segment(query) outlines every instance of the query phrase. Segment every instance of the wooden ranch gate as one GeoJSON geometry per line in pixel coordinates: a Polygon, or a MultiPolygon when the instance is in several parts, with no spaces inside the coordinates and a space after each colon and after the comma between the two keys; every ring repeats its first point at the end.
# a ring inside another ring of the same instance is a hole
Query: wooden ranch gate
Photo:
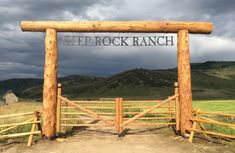
{"type": "Polygon", "coordinates": [[[176,81],[175,86],[174,95],[169,97],[164,100],[137,100],[139,101],[124,100],[121,98],[117,98],[112,101],[82,101],[70,100],[62,96],[62,85],[58,83],[57,108],[57,117],[56,132],[58,133],[62,132],[61,126],[63,129],[63,133],[67,130],[63,127],[81,127],[108,126],[115,127],[117,133],[121,133],[125,127],[134,126],[146,126],[169,125],[175,125],[175,129],[179,132],[179,103],[178,84],[176,81]],[[101,124],[96,122],[101,121],[101,124]]]}
{"type": "MultiPolygon", "coordinates": [[[[60,32],[113,32],[117,33],[122,32],[137,33],[141,32],[146,33],[177,33],[177,50],[178,72],[179,92],[180,114],[180,130],[182,134],[185,134],[186,129],[191,127],[192,123],[191,123],[190,119],[192,115],[192,100],[191,85],[190,64],[189,41],[189,33],[196,34],[207,34],[211,33],[213,27],[212,23],[206,22],[189,22],[167,21],[80,21],[21,21],[21,27],[22,31],[45,32],[45,59],[44,74],[43,97],[43,135],[48,138],[54,137],[56,132],[56,117],[57,87],[58,53],[58,48],[57,33],[60,32]]],[[[126,125],[127,121],[121,124],[122,127],[126,125]]]]}

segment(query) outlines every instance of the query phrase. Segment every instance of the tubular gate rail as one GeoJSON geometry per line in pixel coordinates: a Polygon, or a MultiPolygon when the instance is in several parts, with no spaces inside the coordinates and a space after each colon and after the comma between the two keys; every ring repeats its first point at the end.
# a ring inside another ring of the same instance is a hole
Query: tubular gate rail
{"type": "Polygon", "coordinates": [[[66,127],[73,127],[80,126],[78,127],[87,126],[85,127],[94,126],[111,126],[115,127],[117,133],[121,133],[124,127],[135,126],[146,126],[169,125],[176,125],[176,130],[179,130],[179,110],[178,89],[178,85],[176,82],[175,87],[175,94],[172,96],[164,100],[142,100],[136,101],[124,100],[121,98],[116,98],[116,100],[111,101],[73,101],[61,96],[61,84],[58,84],[57,117],[57,132],[60,132],[66,130],[66,127]],[[100,122],[97,124],[98,120],[100,122]]]}
{"type": "Polygon", "coordinates": [[[218,113],[214,112],[203,112],[198,109],[192,112],[194,117],[190,118],[193,123],[192,128],[187,129],[190,133],[189,142],[192,142],[195,132],[202,133],[206,138],[210,140],[211,138],[207,135],[212,135],[214,136],[230,138],[235,139],[235,126],[235,122],[231,123],[227,123],[226,121],[218,121],[219,118],[223,118],[221,119],[226,120],[230,119],[232,122],[233,118],[234,120],[235,114],[218,113]],[[234,132],[231,134],[227,134],[219,132],[217,132],[212,129],[208,129],[203,125],[208,124],[212,126],[226,127],[228,129],[234,130],[234,132]]]}
{"type": "Polygon", "coordinates": [[[41,134],[41,124],[40,117],[41,115],[39,111],[34,111],[36,112],[31,112],[18,114],[14,114],[8,115],[0,116],[0,118],[3,122],[0,125],[0,140],[3,139],[15,138],[18,137],[29,136],[27,146],[31,146],[33,143],[33,136],[39,134],[41,134]],[[10,130],[16,129],[20,126],[24,126],[32,124],[31,129],[32,130],[28,132],[16,133],[12,132],[12,134],[7,134],[5,133],[12,131],[10,130]],[[33,118],[27,119],[26,120],[26,116],[33,116],[33,118]],[[17,119],[15,118],[20,118],[21,122],[16,122],[17,119]],[[25,121],[21,121],[23,117],[25,121]],[[36,128],[37,126],[38,130],[36,130],[36,128]]]}

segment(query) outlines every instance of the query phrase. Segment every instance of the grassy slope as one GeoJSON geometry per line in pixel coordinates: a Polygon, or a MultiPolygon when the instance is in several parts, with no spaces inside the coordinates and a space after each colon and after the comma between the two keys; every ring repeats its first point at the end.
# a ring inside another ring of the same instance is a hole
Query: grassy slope
{"type": "MultiPolygon", "coordinates": [[[[173,94],[173,84],[177,79],[177,69],[158,70],[134,69],[134,70],[127,71],[110,77],[102,80],[98,82],[94,82],[91,84],[86,84],[86,86],[79,86],[79,84],[71,84],[70,87],[75,85],[74,89],[85,89],[81,92],[68,92],[66,88],[68,88],[65,84],[63,92],[69,96],[74,98],[77,97],[84,97],[82,98],[91,97],[116,97],[120,96],[125,98],[132,99],[164,98],[172,94],[173,94]]],[[[192,64],[192,76],[193,98],[196,99],[235,99],[235,62],[208,62],[200,64],[192,64]]]]}
{"type": "MultiPolygon", "coordinates": [[[[177,79],[177,69],[158,70],[134,69],[118,74],[112,76],[107,78],[92,77],[84,76],[71,76],[60,79],[63,84],[63,94],[71,98],[93,99],[99,97],[122,97],[130,99],[155,99],[164,98],[168,96],[173,94],[173,84],[177,79]]],[[[235,62],[208,62],[202,63],[192,64],[192,76],[193,98],[196,99],[235,99],[235,62]]],[[[17,95],[23,98],[29,98],[33,99],[38,98],[41,100],[42,90],[42,80],[31,81],[27,82],[28,79],[18,79],[18,83],[16,79],[14,80],[0,81],[0,94],[7,89],[11,89],[16,92],[17,95]]]]}

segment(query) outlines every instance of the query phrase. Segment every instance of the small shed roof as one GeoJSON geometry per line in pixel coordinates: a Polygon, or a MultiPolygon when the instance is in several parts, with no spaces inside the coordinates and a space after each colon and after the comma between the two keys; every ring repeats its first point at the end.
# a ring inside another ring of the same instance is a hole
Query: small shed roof
{"type": "Polygon", "coordinates": [[[4,97],[8,94],[14,94],[15,95],[13,91],[12,90],[8,90],[2,97],[4,97]]]}

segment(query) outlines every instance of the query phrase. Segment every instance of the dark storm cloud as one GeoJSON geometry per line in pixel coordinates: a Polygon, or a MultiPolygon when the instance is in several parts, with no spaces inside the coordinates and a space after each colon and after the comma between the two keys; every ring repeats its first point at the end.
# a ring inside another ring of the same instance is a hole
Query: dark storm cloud
{"type": "Polygon", "coordinates": [[[145,48],[145,47],[137,49],[135,48],[131,48],[127,49],[123,47],[115,48],[111,47],[101,48],[95,48],[95,52],[93,47],[86,48],[82,47],[83,48],[71,47],[64,47],[63,50],[67,50],[65,48],[69,51],[62,52],[61,50],[60,61],[59,63],[61,75],[76,74],[82,72],[85,74],[93,74],[105,76],[110,75],[117,72],[124,71],[129,69],[138,68],[148,68],[152,69],[156,68],[174,67],[176,64],[176,52],[171,50],[168,48],[162,48],[161,52],[157,51],[156,48],[152,47],[145,48]],[[165,59],[168,59],[168,62],[166,63],[165,59]]]}
{"type": "MultiPolygon", "coordinates": [[[[191,56],[192,62],[199,62],[209,60],[235,60],[234,34],[235,32],[235,1],[231,0],[222,1],[220,0],[183,0],[179,1],[171,0],[142,0],[78,0],[49,0],[40,0],[36,1],[26,0],[0,0],[0,7],[0,79],[4,79],[18,77],[42,77],[43,73],[44,53],[44,33],[37,33],[21,32],[19,25],[21,20],[168,20],[201,21],[212,21],[215,27],[212,35],[208,36],[198,35],[190,37],[191,56]]],[[[106,76],[129,69],[136,68],[151,68],[149,69],[176,67],[176,46],[172,47],[145,47],[137,48],[133,47],[127,48],[101,47],[97,48],[93,47],[67,47],[62,45],[61,39],[64,34],[59,34],[59,75],[62,76],[73,74],[98,75],[106,76]]],[[[74,35],[70,33],[66,35],[74,35]]]]}
{"type": "Polygon", "coordinates": [[[0,72],[1,76],[0,79],[5,79],[15,77],[42,77],[43,68],[44,52],[44,34],[40,33],[25,33],[21,32],[19,25],[21,20],[73,20],[76,16],[81,19],[86,19],[86,13],[84,10],[98,3],[101,5],[106,5],[106,0],[99,0],[94,2],[93,0],[75,1],[76,0],[66,1],[57,0],[51,1],[44,0],[36,1],[24,0],[20,0],[10,1],[4,0],[0,2],[0,51],[1,55],[0,58],[1,62],[0,67],[1,71],[0,72]]]}

